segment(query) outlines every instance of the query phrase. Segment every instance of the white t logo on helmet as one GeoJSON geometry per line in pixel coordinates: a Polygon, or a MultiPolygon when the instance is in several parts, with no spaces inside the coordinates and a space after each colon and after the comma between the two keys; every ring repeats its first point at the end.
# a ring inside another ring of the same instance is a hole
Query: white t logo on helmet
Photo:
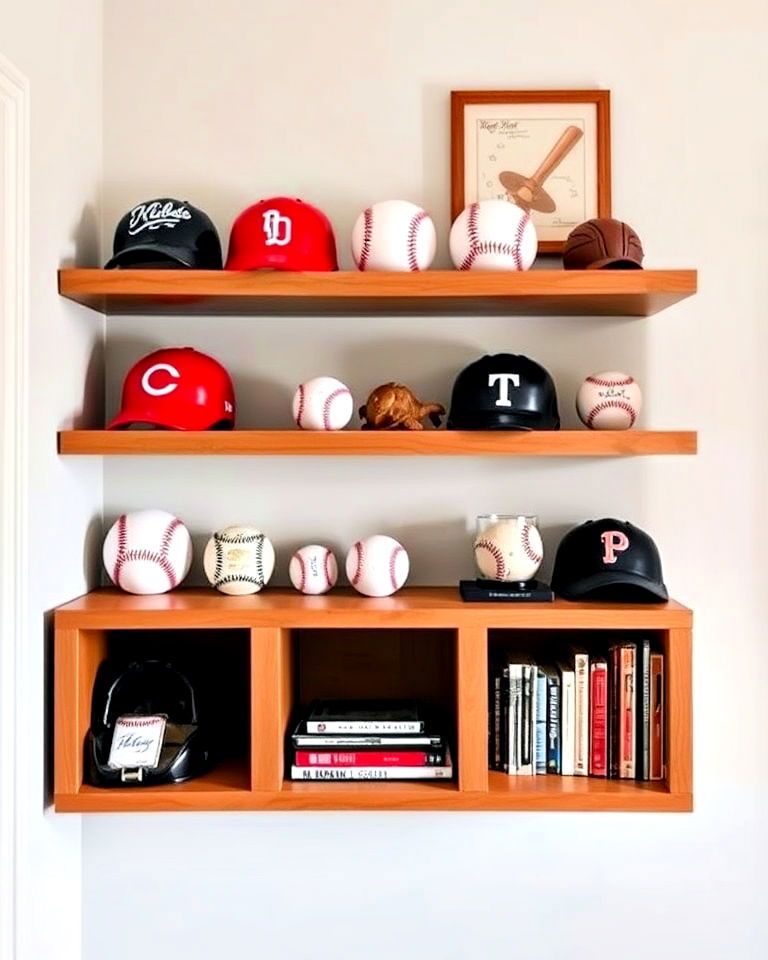
{"type": "Polygon", "coordinates": [[[166,363],[157,363],[148,369],[142,377],[141,384],[143,390],[148,394],[152,396],[164,396],[174,391],[178,387],[178,383],[171,381],[161,387],[153,386],[151,382],[151,377],[158,372],[163,371],[167,373],[176,380],[180,379],[180,373],[173,365],[166,363]]]}
{"type": "Polygon", "coordinates": [[[499,385],[499,397],[496,401],[495,405],[501,407],[511,407],[512,403],[509,394],[509,386],[511,382],[516,387],[520,387],[520,376],[517,374],[499,374],[490,374],[488,380],[488,386],[493,387],[497,382],[499,385]]]}
{"type": "Polygon", "coordinates": [[[284,246],[290,243],[292,231],[292,222],[290,218],[282,215],[277,209],[272,208],[263,213],[263,227],[265,235],[265,245],[269,246],[273,245],[284,246]]]}

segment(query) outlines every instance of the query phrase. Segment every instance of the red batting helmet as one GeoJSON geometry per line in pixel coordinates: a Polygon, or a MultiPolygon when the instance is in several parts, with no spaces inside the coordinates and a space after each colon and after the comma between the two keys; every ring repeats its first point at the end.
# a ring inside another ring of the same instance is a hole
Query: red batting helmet
{"type": "Polygon", "coordinates": [[[133,366],[125,378],[120,413],[108,424],[108,430],[138,424],[148,424],[158,427],[177,430],[197,430],[230,429],[234,428],[235,402],[232,382],[225,368],[213,358],[189,347],[161,349],[146,356],[133,366]]]}
{"type": "Polygon", "coordinates": [[[338,269],[335,240],[330,220],[319,209],[298,199],[278,197],[260,201],[244,210],[237,218],[232,227],[225,270],[253,270],[264,268],[291,271],[332,271],[338,269]]]}

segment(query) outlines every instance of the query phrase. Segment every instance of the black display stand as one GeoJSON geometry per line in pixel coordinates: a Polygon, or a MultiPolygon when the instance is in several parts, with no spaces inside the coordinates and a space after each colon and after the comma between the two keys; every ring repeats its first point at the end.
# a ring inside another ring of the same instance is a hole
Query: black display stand
{"type": "Polygon", "coordinates": [[[474,580],[460,580],[459,585],[460,595],[465,602],[551,602],[555,599],[550,585],[538,580],[512,583],[481,579],[474,580]]]}

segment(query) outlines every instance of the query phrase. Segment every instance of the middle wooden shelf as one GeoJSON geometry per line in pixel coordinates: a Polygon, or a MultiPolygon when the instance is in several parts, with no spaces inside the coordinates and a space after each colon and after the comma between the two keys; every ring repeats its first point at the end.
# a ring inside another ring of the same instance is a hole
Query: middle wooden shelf
{"type": "Polygon", "coordinates": [[[565,430],[561,431],[459,431],[437,430],[413,431],[309,431],[296,429],[200,431],[129,430],[125,431],[91,430],[62,431],[59,435],[59,452],[64,455],[106,455],[301,456],[506,456],[529,457],[609,457],[651,455],[689,455],[697,453],[697,433],[693,431],[628,430],[614,431],[565,430]]]}

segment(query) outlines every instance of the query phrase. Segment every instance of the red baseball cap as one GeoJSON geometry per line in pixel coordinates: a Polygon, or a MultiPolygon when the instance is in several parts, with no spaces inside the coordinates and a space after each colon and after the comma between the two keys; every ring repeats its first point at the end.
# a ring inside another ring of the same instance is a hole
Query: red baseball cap
{"type": "Polygon", "coordinates": [[[166,429],[193,430],[233,429],[235,417],[235,400],[232,382],[225,368],[215,359],[190,347],[162,349],[147,355],[132,367],[125,378],[120,412],[109,424],[107,429],[115,429],[137,424],[147,424],[166,429]]]}
{"type": "Polygon", "coordinates": [[[335,239],[330,221],[319,209],[301,200],[287,197],[277,197],[260,201],[244,210],[236,219],[231,230],[228,254],[225,270],[255,270],[263,268],[290,271],[333,271],[338,269],[335,239]]]}

